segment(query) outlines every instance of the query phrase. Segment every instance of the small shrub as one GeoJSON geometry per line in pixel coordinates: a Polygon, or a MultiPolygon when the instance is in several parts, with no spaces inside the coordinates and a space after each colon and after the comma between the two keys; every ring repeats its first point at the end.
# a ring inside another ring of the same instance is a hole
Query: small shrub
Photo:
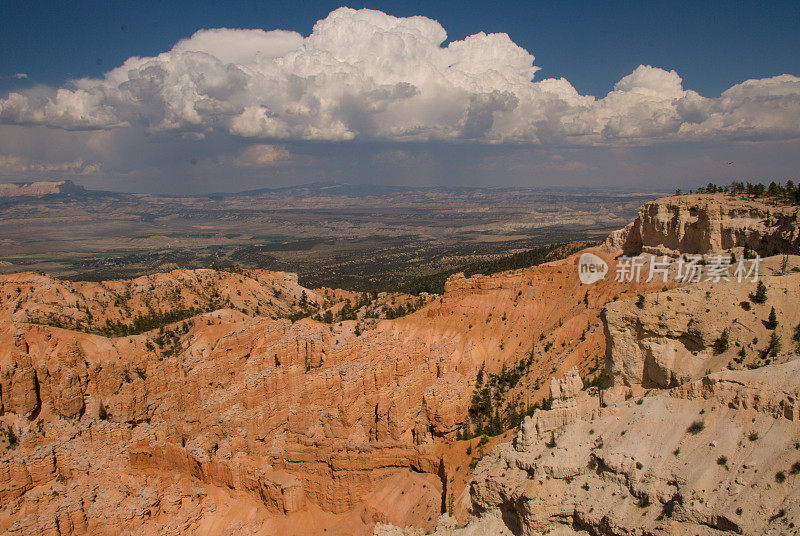
{"type": "Polygon", "coordinates": [[[746,311],[750,311],[751,310],[751,306],[750,302],[746,301],[742,301],[740,304],[741,308],[746,311]]]}
{"type": "Polygon", "coordinates": [[[778,471],[775,476],[775,480],[777,483],[781,483],[785,482],[786,478],[786,475],[784,471],[778,471]]]}
{"type": "Polygon", "coordinates": [[[749,441],[753,442],[759,439],[759,435],[757,432],[753,431],[748,435],[748,437],[749,441]]]}
{"type": "Polygon", "coordinates": [[[717,464],[726,468],[727,469],[728,468],[727,464],[728,460],[726,456],[721,456],[717,458],[717,464]]]}
{"type": "Polygon", "coordinates": [[[639,293],[638,298],[636,304],[638,308],[643,309],[645,306],[645,296],[639,293]]]}
{"type": "Polygon", "coordinates": [[[800,473],[800,461],[798,461],[793,464],[790,469],[789,474],[794,475],[800,473]]]}
{"type": "Polygon", "coordinates": [[[693,435],[695,435],[699,433],[703,430],[705,426],[703,421],[695,421],[687,428],[687,432],[693,435]]]}

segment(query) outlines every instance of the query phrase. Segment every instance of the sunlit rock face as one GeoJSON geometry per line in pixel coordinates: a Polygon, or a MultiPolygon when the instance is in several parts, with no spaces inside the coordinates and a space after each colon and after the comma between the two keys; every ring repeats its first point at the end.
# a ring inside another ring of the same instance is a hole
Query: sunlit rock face
{"type": "Polygon", "coordinates": [[[632,255],[641,253],[668,254],[700,254],[719,253],[747,247],[763,256],[795,251],[800,244],[799,209],[795,206],[778,206],[757,200],[734,197],[724,194],[704,194],[679,196],[663,198],[645,204],[634,221],[624,228],[611,234],[605,243],[607,247],[632,255]]]}
{"type": "Polygon", "coordinates": [[[611,277],[619,262],[607,248],[597,247],[539,266],[491,275],[452,276],[442,296],[428,296],[418,311],[392,321],[368,318],[357,308],[353,319],[329,324],[312,319],[314,311],[343,310],[346,300],[358,301],[358,293],[302,288],[293,274],[264,271],[181,270],[124,281],[73,283],[30,272],[0,277],[0,529],[15,534],[199,533],[221,526],[227,534],[322,534],[334,527],[352,535],[394,530],[389,525],[449,533],[473,518],[463,533],[534,534],[548,530],[664,534],[761,533],[796,522],[794,461],[798,412],[793,330],[800,320],[793,304],[800,300],[796,257],[764,259],[768,303],[742,307],[755,283],[665,285],[662,281],[623,283],[611,277]],[[522,365],[519,379],[503,396],[529,404],[550,398],[551,409],[534,411],[518,429],[490,440],[500,446],[477,465],[471,484],[467,484],[471,463],[483,455],[478,439],[459,441],[479,380],[522,365]],[[609,275],[587,285],[580,280],[580,258],[587,251],[607,262],[609,275]],[[782,352],[762,357],[772,332],[784,342],[782,352]],[[605,368],[608,384],[584,390],[584,382],[605,368]],[[727,328],[730,347],[716,352],[715,342],[727,328]],[[763,323],[773,305],[779,322],[773,330],[763,323]],[[119,332],[135,318],[142,329],[119,332]]]}
{"type": "MultiPolygon", "coordinates": [[[[466,527],[439,526],[436,536],[464,536],[482,534],[536,534],[551,533],[568,535],[645,533],[654,535],[793,534],[800,520],[798,465],[800,459],[797,402],[800,391],[800,360],[794,359],[786,363],[750,370],[717,372],[677,388],[655,392],[636,391],[635,396],[583,414],[554,432],[528,441],[502,444],[478,464],[470,489],[475,517],[466,527]]],[[[379,535],[402,534],[392,527],[380,527],[379,535]]],[[[524,426],[520,434],[531,439],[524,426]]]]}

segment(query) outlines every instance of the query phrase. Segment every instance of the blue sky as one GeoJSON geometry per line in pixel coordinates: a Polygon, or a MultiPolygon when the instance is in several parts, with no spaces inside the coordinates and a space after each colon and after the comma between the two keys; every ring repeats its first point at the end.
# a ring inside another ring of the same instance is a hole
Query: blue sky
{"type": "Polygon", "coordinates": [[[434,184],[604,185],[641,187],[694,184],[706,180],[796,178],[800,111],[800,14],[799,2],[600,2],[578,1],[501,3],[475,2],[174,2],[42,2],[8,1],[0,3],[0,166],[0,180],[70,177],[88,185],[124,190],[217,191],[324,180],[434,184]],[[276,32],[194,32],[212,28],[287,30],[276,32]],[[343,5],[383,12],[339,12],[328,14],[343,5]],[[509,38],[469,38],[478,32],[507,34],[509,38]],[[136,56],[148,58],[124,70],[118,66],[136,56]],[[317,37],[305,42],[316,22],[325,20],[317,37]],[[268,65],[258,58],[265,54],[278,59],[268,65]]]}

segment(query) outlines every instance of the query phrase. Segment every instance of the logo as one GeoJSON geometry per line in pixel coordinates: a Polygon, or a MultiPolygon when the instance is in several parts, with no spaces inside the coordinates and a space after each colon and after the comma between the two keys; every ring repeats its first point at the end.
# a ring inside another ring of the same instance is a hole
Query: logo
{"type": "Polygon", "coordinates": [[[596,255],[588,252],[582,254],[579,259],[578,268],[580,281],[584,284],[591,284],[605,278],[608,271],[608,265],[603,259],[596,255]]]}

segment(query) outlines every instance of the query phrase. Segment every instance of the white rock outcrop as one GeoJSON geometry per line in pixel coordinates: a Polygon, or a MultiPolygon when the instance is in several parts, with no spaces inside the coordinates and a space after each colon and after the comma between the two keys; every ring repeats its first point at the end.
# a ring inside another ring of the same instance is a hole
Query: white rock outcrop
{"type": "Polygon", "coordinates": [[[606,239],[605,246],[613,250],[620,250],[629,256],[644,252],[656,254],[704,254],[725,251],[746,246],[764,256],[776,253],[796,251],[800,245],[799,206],[778,206],[755,200],[723,194],[706,194],[702,195],[687,195],[661,198],[643,205],[637,218],[624,228],[614,232],[606,239]]]}

